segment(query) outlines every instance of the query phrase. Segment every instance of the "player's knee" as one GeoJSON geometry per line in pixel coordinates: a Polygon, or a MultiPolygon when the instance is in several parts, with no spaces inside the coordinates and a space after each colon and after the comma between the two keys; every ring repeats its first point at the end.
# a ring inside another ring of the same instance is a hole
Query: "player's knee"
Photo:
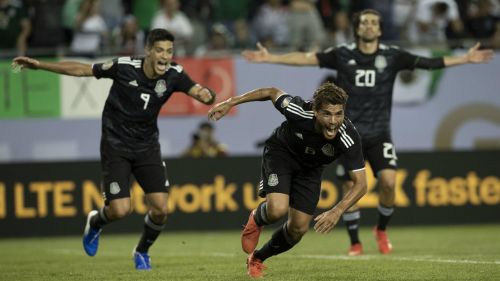
{"type": "Polygon", "coordinates": [[[288,226],[288,231],[290,235],[293,239],[297,241],[301,239],[307,232],[309,228],[309,225],[307,224],[302,225],[298,224],[291,224],[289,225],[288,226]]]}
{"type": "Polygon", "coordinates": [[[269,221],[270,222],[274,222],[280,219],[285,216],[288,212],[288,206],[287,204],[283,204],[277,203],[271,204],[270,205],[268,201],[267,210],[267,217],[269,221]]]}
{"type": "Polygon", "coordinates": [[[127,216],[131,213],[132,210],[131,210],[130,206],[126,205],[122,205],[120,206],[110,206],[109,210],[107,213],[107,215],[111,218],[109,219],[115,220],[123,218],[127,216]]]}
{"type": "Polygon", "coordinates": [[[382,192],[387,193],[393,193],[395,189],[395,180],[391,179],[385,179],[380,182],[380,187],[382,192]]]}
{"type": "Polygon", "coordinates": [[[168,214],[168,207],[166,204],[165,206],[157,207],[152,208],[151,210],[152,216],[159,218],[166,218],[168,214]]]}

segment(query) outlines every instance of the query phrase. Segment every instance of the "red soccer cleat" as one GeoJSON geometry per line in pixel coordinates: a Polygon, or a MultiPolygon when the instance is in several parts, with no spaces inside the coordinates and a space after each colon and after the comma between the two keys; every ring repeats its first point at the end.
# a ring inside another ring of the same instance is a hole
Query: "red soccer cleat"
{"type": "Polygon", "coordinates": [[[375,226],[373,230],[373,234],[374,234],[377,241],[378,246],[380,254],[389,254],[392,250],[392,245],[388,239],[386,231],[378,230],[376,226],[375,226]]]}
{"type": "Polygon", "coordinates": [[[363,252],[362,245],[361,243],[357,243],[352,245],[351,246],[348,252],[348,256],[358,256],[362,255],[363,252]]]}
{"type": "Polygon", "coordinates": [[[248,256],[247,261],[247,274],[252,278],[261,278],[263,275],[263,270],[267,268],[262,262],[262,261],[254,257],[253,253],[248,256]]]}
{"type": "Polygon", "coordinates": [[[263,228],[263,226],[258,226],[255,221],[254,218],[255,210],[253,210],[250,214],[249,218],[241,235],[241,242],[243,251],[248,254],[253,253],[253,252],[257,246],[260,234],[263,228]]]}

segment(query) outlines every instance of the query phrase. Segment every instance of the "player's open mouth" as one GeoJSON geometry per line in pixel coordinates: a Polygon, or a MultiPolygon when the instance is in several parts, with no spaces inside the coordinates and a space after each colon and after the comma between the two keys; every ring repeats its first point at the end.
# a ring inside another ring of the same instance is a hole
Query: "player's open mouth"
{"type": "Polygon", "coordinates": [[[165,72],[168,65],[168,63],[166,62],[158,61],[157,64],[157,69],[161,72],[165,72]]]}
{"type": "Polygon", "coordinates": [[[324,131],[324,134],[325,138],[330,139],[334,138],[337,132],[337,128],[336,126],[332,126],[330,127],[325,127],[323,131],[324,131]]]}

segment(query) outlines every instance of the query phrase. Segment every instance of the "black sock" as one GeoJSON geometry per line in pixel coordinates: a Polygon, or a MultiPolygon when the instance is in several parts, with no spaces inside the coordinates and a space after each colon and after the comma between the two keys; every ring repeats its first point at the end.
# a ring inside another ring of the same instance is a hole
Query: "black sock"
{"type": "Polygon", "coordinates": [[[379,216],[377,228],[379,230],[385,231],[388,224],[391,218],[394,211],[394,208],[390,208],[380,205],[378,207],[379,216]]]}
{"type": "Polygon", "coordinates": [[[262,226],[270,224],[267,217],[267,202],[265,201],[263,202],[261,202],[258,207],[257,207],[254,215],[254,219],[256,223],[258,226],[262,226]]]}
{"type": "Polygon", "coordinates": [[[151,220],[151,218],[148,213],[145,218],[144,230],[143,231],[142,235],[138,244],[136,248],[136,251],[142,253],[147,253],[152,244],[153,244],[163,229],[165,225],[166,224],[160,225],[159,225],[155,223],[151,220]]]}
{"type": "Polygon", "coordinates": [[[103,227],[105,225],[111,222],[107,217],[104,210],[104,207],[102,207],[102,208],[98,210],[98,214],[94,215],[90,220],[90,226],[94,229],[99,229],[103,227]]]}
{"type": "Polygon", "coordinates": [[[260,249],[255,251],[254,256],[262,261],[274,255],[277,255],[286,251],[290,249],[301,240],[294,241],[288,233],[287,228],[286,222],[283,226],[274,232],[271,239],[260,249]]]}
{"type": "Polygon", "coordinates": [[[348,233],[352,245],[359,243],[360,243],[359,236],[359,227],[360,211],[353,211],[355,212],[344,213],[343,215],[343,219],[345,223],[348,233]]]}

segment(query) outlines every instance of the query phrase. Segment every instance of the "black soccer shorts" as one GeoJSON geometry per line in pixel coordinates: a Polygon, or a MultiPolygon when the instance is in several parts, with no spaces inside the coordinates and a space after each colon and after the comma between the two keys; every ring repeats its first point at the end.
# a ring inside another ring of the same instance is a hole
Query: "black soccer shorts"
{"type": "Polygon", "coordinates": [[[169,188],[165,163],[161,160],[161,154],[159,149],[152,149],[142,153],[127,153],[116,151],[105,144],[101,144],[101,162],[103,179],[101,188],[103,193],[106,206],[110,201],[121,198],[126,198],[130,197],[130,176],[133,174],[135,178],[145,193],[168,192],[169,188]]]}
{"type": "Polygon", "coordinates": [[[259,187],[259,196],[264,197],[270,193],[281,193],[289,195],[289,206],[306,214],[313,215],[319,200],[321,189],[321,183],[323,167],[313,168],[305,168],[286,151],[265,147],[262,160],[261,171],[261,181],[259,187]]]}
{"type": "MultiPolygon", "coordinates": [[[[390,134],[385,134],[378,138],[371,140],[362,140],[363,155],[366,161],[368,161],[376,178],[378,174],[381,170],[388,169],[397,169],[397,157],[394,145],[391,138],[390,134]]],[[[349,176],[345,168],[345,160],[342,155],[339,159],[336,169],[336,175],[339,179],[344,180],[350,180],[349,176]]]]}

